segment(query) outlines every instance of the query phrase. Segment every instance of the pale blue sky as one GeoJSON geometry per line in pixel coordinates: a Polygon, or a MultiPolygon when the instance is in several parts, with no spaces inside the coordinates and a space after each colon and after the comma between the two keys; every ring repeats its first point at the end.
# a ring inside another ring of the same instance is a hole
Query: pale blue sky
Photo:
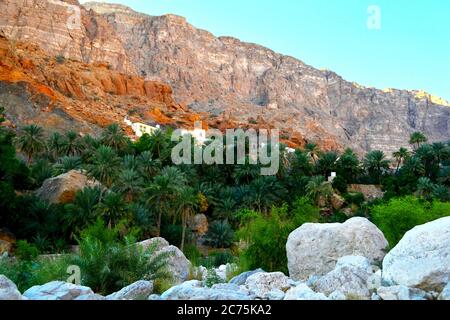
{"type": "Polygon", "coordinates": [[[216,35],[226,35],[233,36],[245,41],[261,44],[281,53],[293,56],[317,68],[325,68],[335,71],[349,81],[354,81],[366,86],[373,86],[379,88],[422,89],[450,101],[450,1],[445,0],[224,0],[113,0],[105,2],[122,3],[138,11],[153,15],[172,13],[186,17],[194,26],[210,31],[216,35]],[[381,30],[370,30],[367,26],[368,15],[367,10],[370,5],[378,5],[381,10],[381,30]]]}

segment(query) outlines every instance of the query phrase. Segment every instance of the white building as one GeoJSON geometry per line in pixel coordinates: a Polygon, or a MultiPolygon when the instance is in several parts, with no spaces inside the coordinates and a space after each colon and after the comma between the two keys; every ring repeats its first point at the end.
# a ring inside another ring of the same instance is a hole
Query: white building
{"type": "Polygon", "coordinates": [[[134,123],[131,121],[126,117],[125,117],[124,121],[127,125],[131,127],[136,136],[140,138],[141,137],[145,134],[149,134],[150,135],[154,133],[155,131],[160,130],[160,126],[158,124],[154,127],[146,124],[140,123],[134,123]]]}

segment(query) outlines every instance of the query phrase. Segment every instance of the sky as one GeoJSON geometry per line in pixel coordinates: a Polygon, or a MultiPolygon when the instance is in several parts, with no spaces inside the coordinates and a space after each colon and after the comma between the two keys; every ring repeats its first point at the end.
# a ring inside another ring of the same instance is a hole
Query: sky
{"type": "Polygon", "coordinates": [[[346,79],[368,87],[424,90],[432,94],[450,101],[450,1],[445,0],[239,0],[112,0],[103,2],[121,3],[138,11],[152,15],[160,15],[170,13],[183,16],[196,27],[207,30],[218,36],[232,36],[244,41],[260,44],[280,53],[295,57],[316,68],[333,70],[346,79]]]}

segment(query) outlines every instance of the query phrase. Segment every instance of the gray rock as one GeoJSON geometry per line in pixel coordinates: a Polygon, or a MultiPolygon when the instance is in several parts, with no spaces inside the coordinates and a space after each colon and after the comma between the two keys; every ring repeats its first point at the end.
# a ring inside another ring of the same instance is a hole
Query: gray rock
{"type": "Polygon", "coordinates": [[[231,287],[224,287],[206,288],[202,286],[202,282],[195,280],[189,281],[174,287],[163,293],[160,298],[162,300],[252,300],[255,298],[248,295],[243,291],[236,291],[237,286],[231,287]]]}
{"type": "Polygon", "coordinates": [[[276,272],[272,273],[257,273],[249,277],[246,282],[245,285],[251,293],[260,298],[264,298],[266,294],[274,290],[280,290],[284,292],[290,288],[289,280],[290,279],[280,272],[276,272]]]}
{"type": "Polygon", "coordinates": [[[31,288],[24,292],[23,296],[31,300],[74,300],[80,296],[91,295],[95,293],[89,288],[59,281],[55,281],[39,286],[35,286],[31,288]]]}
{"type": "Polygon", "coordinates": [[[427,291],[441,292],[450,281],[450,216],[424,225],[418,226],[406,233],[403,238],[394,249],[390,251],[383,261],[383,281],[390,286],[401,285],[412,288],[418,288],[427,291]]]}
{"type": "Polygon", "coordinates": [[[418,289],[409,288],[405,286],[393,286],[391,287],[380,287],[377,291],[378,296],[383,300],[397,301],[398,300],[404,301],[411,300],[428,300],[428,296],[426,292],[418,289]]]}
{"type": "Polygon", "coordinates": [[[0,275],[0,300],[23,300],[22,296],[16,285],[4,275],[0,275]]]}
{"type": "Polygon", "coordinates": [[[316,282],[315,289],[318,292],[324,293],[325,295],[329,295],[336,291],[339,291],[344,294],[347,300],[369,300],[371,297],[371,293],[368,286],[368,280],[373,275],[371,266],[368,260],[362,257],[344,257],[338,261],[335,269],[316,282]]]}
{"type": "Polygon", "coordinates": [[[147,300],[152,301],[157,301],[161,300],[161,299],[160,295],[154,294],[153,294],[149,296],[147,300]]]}
{"type": "Polygon", "coordinates": [[[147,300],[149,296],[153,293],[154,286],[152,281],[145,281],[141,280],[130,285],[124,288],[117,292],[107,296],[106,299],[109,300],[147,300]]]}
{"type": "Polygon", "coordinates": [[[141,242],[137,244],[141,246],[145,249],[151,248],[154,250],[154,254],[152,258],[156,256],[161,254],[168,255],[168,270],[171,274],[173,278],[174,283],[178,284],[182,283],[188,279],[190,274],[191,264],[189,260],[185,256],[177,247],[169,245],[169,244],[165,239],[161,238],[154,238],[141,242]]]}
{"type": "Polygon", "coordinates": [[[263,300],[276,301],[280,301],[284,300],[285,294],[286,293],[278,289],[275,289],[265,294],[264,297],[262,297],[263,300]]]}
{"type": "Polygon", "coordinates": [[[244,285],[249,277],[257,273],[264,273],[265,271],[261,269],[257,269],[257,270],[245,272],[231,279],[229,283],[239,285],[244,285]]]}
{"type": "Polygon", "coordinates": [[[330,294],[328,297],[330,300],[341,301],[347,300],[347,298],[345,294],[338,290],[330,294]]]}
{"type": "Polygon", "coordinates": [[[106,298],[105,297],[98,294],[85,294],[87,295],[82,295],[74,299],[74,300],[81,301],[95,301],[106,300],[106,298]]]}
{"type": "Polygon", "coordinates": [[[295,280],[305,281],[310,277],[314,275],[319,276],[323,276],[334,269],[338,260],[343,257],[348,256],[362,256],[368,258],[371,264],[380,263],[385,255],[388,245],[388,243],[381,231],[373,224],[368,219],[357,217],[349,220],[342,224],[337,223],[329,224],[308,223],[303,225],[299,228],[290,234],[286,247],[288,259],[288,265],[290,277],[295,280]]]}
{"type": "Polygon", "coordinates": [[[450,300],[450,282],[444,289],[439,296],[439,300],[450,300]]]}
{"type": "Polygon", "coordinates": [[[286,293],[284,300],[304,300],[308,301],[317,300],[328,300],[328,299],[324,294],[315,292],[305,284],[300,284],[299,286],[289,289],[286,293]]]}

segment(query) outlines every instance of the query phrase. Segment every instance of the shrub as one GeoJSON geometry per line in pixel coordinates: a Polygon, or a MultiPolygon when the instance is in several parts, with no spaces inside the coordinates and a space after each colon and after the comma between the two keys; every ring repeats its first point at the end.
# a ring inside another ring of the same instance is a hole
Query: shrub
{"type": "Polygon", "coordinates": [[[66,59],[63,55],[59,55],[55,57],[55,61],[59,64],[61,64],[65,63],[66,59]]]}
{"type": "Polygon", "coordinates": [[[360,193],[348,193],[344,195],[344,197],[347,203],[356,205],[360,208],[365,201],[365,197],[364,194],[360,193]]]}
{"type": "Polygon", "coordinates": [[[260,216],[252,221],[245,227],[238,231],[239,237],[246,243],[246,247],[241,254],[241,258],[246,269],[253,269],[262,268],[268,272],[279,271],[287,273],[287,260],[285,248],[288,236],[294,228],[293,222],[287,218],[287,206],[280,208],[273,208],[269,216],[267,217],[260,216]]]}
{"type": "Polygon", "coordinates": [[[206,280],[205,281],[205,285],[210,288],[215,285],[217,284],[224,283],[224,280],[219,277],[217,273],[214,269],[209,269],[207,272],[206,280]]]}
{"type": "Polygon", "coordinates": [[[430,203],[411,196],[409,197],[391,199],[389,203],[375,206],[372,210],[372,220],[380,229],[383,232],[392,248],[400,241],[406,232],[412,229],[416,226],[424,224],[428,222],[436,220],[442,217],[450,215],[450,203],[444,203],[437,201],[430,203]]]}
{"type": "Polygon", "coordinates": [[[156,246],[144,251],[141,247],[136,245],[136,241],[131,237],[127,237],[121,241],[118,237],[118,231],[114,229],[110,230],[105,227],[103,221],[98,220],[95,224],[84,231],[79,242],[80,248],[79,255],[75,256],[73,263],[81,268],[82,284],[91,288],[96,292],[104,294],[109,294],[122,288],[139,280],[153,280],[157,279],[164,280],[170,278],[166,268],[168,255],[163,254],[155,256],[156,246]]]}
{"type": "Polygon", "coordinates": [[[230,225],[227,221],[214,221],[209,227],[208,233],[207,233],[205,238],[205,242],[215,248],[228,248],[232,245],[234,238],[234,232],[230,225]]]}
{"type": "Polygon", "coordinates": [[[292,216],[294,227],[299,227],[305,223],[317,223],[321,221],[320,210],[312,204],[309,198],[304,197],[298,199],[293,203],[292,216]]]}

